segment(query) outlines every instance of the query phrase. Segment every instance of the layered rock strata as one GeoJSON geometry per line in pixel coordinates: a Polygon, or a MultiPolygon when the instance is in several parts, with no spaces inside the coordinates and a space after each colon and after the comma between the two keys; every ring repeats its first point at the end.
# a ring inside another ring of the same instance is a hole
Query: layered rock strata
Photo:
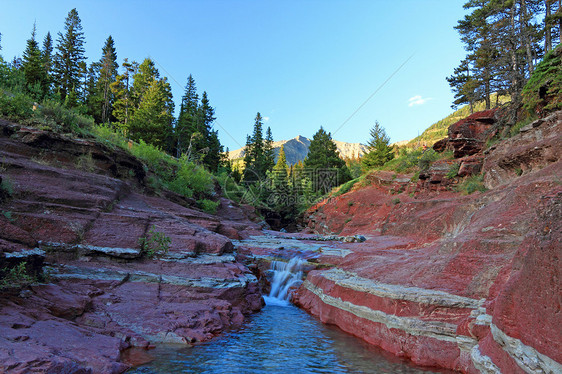
{"type": "Polygon", "coordinates": [[[23,263],[29,275],[39,276],[39,282],[24,288],[4,286],[0,292],[0,371],[14,373],[34,372],[121,373],[137,362],[128,360],[130,348],[146,349],[160,343],[190,344],[208,340],[228,328],[242,324],[246,315],[261,309],[263,302],[256,278],[246,266],[237,261],[232,240],[259,233],[259,226],[248,219],[248,210],[225,199],[220,200],[218,215],[210,215],[191,207],[189,200],[165,191],[162,197],[144,193],[153,191],[146,184],[147,170],[140,161],[123,151],[111,149],[96,142],[70,139],[66,137],[2,122],[0,127],[0,163],[3,181],[9,181],[11,192],[0,201],[0,268],[6,273],[23,263]],[[156,233],[170,239],[169,250],[148,258],[146,243],[156,233]],[[89,155],[87,167],[77,161],[84,155],[89,155]]]}
{"type": "Polygon", "coordinates": [[[559,156],[562,145],[562,113],[558,112],[486,151],[483,169],[489,191],[465,196],[450,190],[422,189],[413,194],[408,184],[399,190],[392,187],[393,182],[379,183],[387,177],[371,177],[373,184],[350,192],[309,212],[309,227],[322,234],[349,235],[364,234],[368,240],[364,243],[332,244],[350,251],[343,258],[322,257],[320,261],[334,266],[329,270],[312,270],[298,292],[296,302],[324,322],[334,324],[351,333],[400,356],[407,357],[417,364],[452,369],[467,373],[562,373],[562,317],[562,288],[560,273],[562,266],[562,163],[559,156]]]}

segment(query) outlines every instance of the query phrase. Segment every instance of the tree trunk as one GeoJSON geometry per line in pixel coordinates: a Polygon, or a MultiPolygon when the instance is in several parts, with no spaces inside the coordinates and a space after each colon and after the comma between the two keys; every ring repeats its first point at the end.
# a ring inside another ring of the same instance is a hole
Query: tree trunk
{"type": "MultiPolygon", "coordinates": [[[[561,16],[559,19],[559,43],[562,43],[562,18],[561,16]]],[[[558,0],[558,13],[562,13],[562,0],[558,0]]],[[[562,14],[560,15],[562,16],[562,14]]]]}
{"type": "Polygon", "coordinates": [[[485,102],[486,110],[490,109],[491,105],[491,83],[490,68],[488,64],[487,64],[484,69],[484,90],[485,102]]]}
{"type": "Polygon", "coordinates": [[[104,83],[104,91],[103,89],[104,97],[104,102],[102,108],[102,123],[106,123],[106,120],[109,125],[109,81],[106,79],[104,83]]]}
{"type": "Polygon", "coordinates": [[[517,3],[513,2],[510,11],[511,30],[510,31],[510,41],[511,46],[510,50],[511,64],[511,92],[512,102],[515,102],[516,97],[518,93],[518,77],[517,79],[518,72],[518,68],[517,57],[516,53],[517,45],[515,39],[515,9],[517,3]]]}
{"type": "Polygon", "coordinates": [[[527,9],[526,4],[526,0],[520,0],[520,13],[519,17],[520,25],[520,32],[525,49],[527,62],[527,68],[530,76],[532,75],[534,68],[534,64],[529,33],[527,9]]]}
{"type": "Polygon", "coordinates": [[[545,53],[546,53],[552,49],[552,38],[551,29],[552,27],[551,22],[549,18],[551,14],[551,0],[545,0],[545,6],[546,10],[545,17],[545,53]]]}

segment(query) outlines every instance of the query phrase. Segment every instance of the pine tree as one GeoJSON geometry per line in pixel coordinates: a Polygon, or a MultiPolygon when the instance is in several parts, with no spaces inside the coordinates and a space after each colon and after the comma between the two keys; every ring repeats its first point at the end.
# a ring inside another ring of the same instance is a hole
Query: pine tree
{"type": "Polygon", "coordinates": [[[272,179],[273,188],[278,191],[288,191],[288,176],[286,156],[284,151],[284,147],[281,146],[278,157],[277,162],[273,168],[273,172],[272,179]]]}
{"type": "Polygon", "coordinates": [[[455,108],[466,103],[470,105],[470,112],[473,113],[474,102],[478,99],[476,90],[477,90],[479,84],[477,80],[472,77],[470,62],[468,58],[462,60],[460,66],[454,69],[454,74],[446,78],[453,91],[455,94],[453,103],[450,107],[455,108]]]}
{"type": "Polygon", "coordinates": [[[36,25],[34,24],[32,29],[31,38],[27,40],[26,48],[23,54],[23,59],[22,66],[26,82],[27,89],[37,101],[38,100],[42,99],[47,79],[46,78],[40,49],[36,39],[36,25]]]}
{"type": "Polygon", "coordinates": [[[304,166],[308,173],[313,174],[312,183],[312,188],[314,192],[326,193],[332,188],[349,180],[351,176],[344,160],[340,158],[336,145],[333,141],[330,133],[328,133],[321,127],[314,135],[309,147],[309,151],[304,161],[304,166]]]}
{"type": "Polygon", "coordinates": [[[198,99],[199,101],[195,81],[191,74],[189,75],[182,100],[178,117],[175,128],[176,146],[176,156],[178,157],[185,152],[191,147],[191,149],[198,149],[199,144],[192,144],[198,136],[192,136],[197,130],[198,99]]]}
{"type": "Polygon", "coordinates": [[[51,91],[51,87],[53,82],[52,73],[53,64],[52,59],[53,45],[52,38],[50,32],[48,32],[45,37],[43,41],[42,51],[41,51],[43,67],[44,71],[45,82],[44,87],[44,97],[51,91]]]}
{"type": "Polygon", "coordinates": [[[113,103],[114,99],[110,87],[111,83],[115,81],[118,71],[119,66],[117,62],[117,56],[113,38],[109,35],[102,50],[102,56],[99,62],[100,68],[99,78],[97,85],[103,99],[101,114],[101,123],[109,123],[111,114],[113,110],[113,103]]]}
{"type": "Polygon", "coordinates": [[[117,56],[115,50],[113,38],[109,35],[102,49],[102,56],[99,61],[92,63],[88,71],[87,88],[87,98],[88,114],[92,115],[97,123],[109,123],[113,109],[114,95],[111,89],[111,84],[116,81],[118,70],[117,56]]]}
{"type": "Polygon", "coordinates": [[[150,58],[146,58],[139,66],[138,64],[137,70],[133,77],[132,92],[132,99],[137,108],[151,85],[153,85],[153,81],[156,81],[160,79],[160,74],[154,63],[150,58]]]}
{"type": "Polygon", "coordinates": [[[266,177],[265,154],[265,142],[263,136],[263,120],[260,113],[258,112],[255,118],[253,133],[250,138],[248,135],[245,150],[244,165],[245,163],[244,176],[244,180],[248,183],[254,183],[260,181],[264,181],[266,177]]]}
{"type": "Polygon", "coordinates": [[[203,160],[204,164],[212,171],[217,171],[219,167],[224,163],[223,147],[220,142],[217,130],[212,130],[212,125],[215,120],[215,110],[210,104],[207,93],[204,91],[201,99],[201,103],[198,109],[198,130],[204,134],[205,138],[205,147],[207,150],[206,154],[203,160]]]}
{"type": "Polygon", "coordinates": [[[134,81],[132,87],[132,101],[135,105],[134,111],[130,116],[130,121],[128,125],[129,136],[134,140],[138,141],[143,140],[148,143],[163,148],[167,148],[173,131],[173,115],[174,105],[172,99],[171,87],[166,78],[161,78],[159,73],[155,66],[153,61],[149,59],[145,59],[138,67],[138,71],[133,77],[134,81]]]}
{"type": "Polygon", "coordinates": [[[223,151],[223,147],[220,142],[218,134],[218,129],[210,133],[208,145],[209,151],[205,157],[204,162],[210,171],[214,172],[218,171],[219,167],[223,166],[227,163],[227,159],[223,151]]]}
{"type": "Polygon", "coordinates": [[[447,79],[456,94],[455,104],[470,103],[476,100],[485,100],[487,109],[491,106],[490,98],[492,91],[501,94],[509,91],[512,101],[512,107],[516,112],[520,99],[520,93],[524,84],[534,69],[534,60],[542,54],[539,44],[540,38],[540,25],[536,24],[537,15],[542,11],[543,0],[468,0],[463,7],[472,11],[459,21],[456,27],[460,34],[468,54],[455,71],[454,75],[447,79]]]}
{"type": "Polygon", "coordinates": [[[273,147],[273,138],[270,126],[266,131],[266,136],[264,142],[264,147],[262,167],[262,175],[273,168],[275,164],[275,153],[273,147]]]}
{"type": "Polygon", "coordinates": [[[84,46],[84,36],[82,29],[81,21],[75,8],[69,12],[65,22],[65,33],[58,32],[57,47],[57,51],[54,57],[54,63],[55,81],[60,93],[61,102],[65,102],[66,96],[72,91],[76,91],[80,88],[83,75],[83,64],[86,60],[84,46]]]}
{"type": "Polygon", "coordinates": [[[387,162],[394,158],[394,147],[390,145],[390,139],[383,128],[377,121],[370,131],[371,138],[367,144],[368,152],[363,156],[362,163],[363,169],[367,171],[383,165],[387,162]]]}
{"type": "Polygon", "coordinates": [[[218,167],[220,156],[220,143],[215,133],[213,135],[212,124],[215,120],[215,116],[214,108],[211,106],[206,92],[203,92],[200,105],[197,108],[195,121],[192,125],[192,133],[199,134],[197,138],[197,142],[194,143],[195,148],[201,156],[203,163],[208,166],[212,164],[212,169],[218,167]],[[213,143],[213,148],[211,151],[211,143],[213,143]]]}
{"type": "MultiPolygon", "coordinates": [[[[79,105],[86,103],[88,95],[88,88],[89,70],[88,65],[86,61],[83,61],[79,63],[80,73],[79,85],[75,89],[76,92],[79,99],[79,105]]],[[[99,73],[99,66],[98,71],[99,73]]]]}
{"type": "Polygon", "coordinates": [[[270,182],[269,185],[269,195],[266,201],[267,201],[270,209],[277,213],[283,222],[290,221],[294,221],[294,219],[298,210],[296,206],[297,200],[297,191],[292,189],[289,183],[289,176],[285,153],[282,145],[279,153],[277,162],[271,171],[268,173],[270,182]]]}
{"type": "Polygon", "coordinates": [[[153,80],[144,93],[131,121],[130,130],[130,136],[133,140],[138,141],[142,140],[149,144],[159,147],[164,148],[168,145],[167,141],[172,132],[173,110],[173,105],[171,87],[165,78],[161,80],[153,80]]]}
{"type": "Polygon", "coordinates": [[[129,121],[134,112],[134,108],[131,96],[131,82],[138,69],[138,64],[134,61],[130,63],[127,58],[125,58],[122,66],[124,70],[123,74],[117,75],[115,81],[110,84],[111,93],[114,97],[113,110],[112,114],[118,122],[118,126],[127,136],[129,131],[129,121]]]}
{"type": "Polygon", "coordinates": [[[244,168],[243,179],[248,183],[256,182],[256,178],[254,177],[255,173],[250,169],[252,165],[253,161],[252,150],[253,146],[251,136],[247,135],[246,139],[246,143],[244,149],[244,156],[243,160],[244,168]]]}

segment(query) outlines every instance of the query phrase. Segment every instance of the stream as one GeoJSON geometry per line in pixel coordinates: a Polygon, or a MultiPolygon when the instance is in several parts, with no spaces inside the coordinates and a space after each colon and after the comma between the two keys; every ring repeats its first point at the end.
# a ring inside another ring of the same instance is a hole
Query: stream
{"type": "Polygon", "coordinates": [[[241,328],[228,332],[212,341],[191,347],[161,346],[150,352],[157,358],[149,364],[135,369],[129,372],[146,374],[181,373],[218,373],[222,374],[243,373],[253,374],[262,373],[288,373],[292,374],[311,373],[428,373],[428,371],[414,367],[409,363],[381,351],[335,327],[325,325],[297,307],[288,305],[268,305],[260,312],[250,317],[248,322],[241,328]]]}
{"type": "Polygon", "coordinates": [[[423,373],[432,372],[414,366],[408,362],[384,352],[342,331],[336,327],[325,325],[288,301],[291,287],[302,280],[302,261],[294,257],[289,263],[273,261],[272,265],[273,277],[270,295],[264,297],[266,304],[262,311],[250,317],[242,327],[228,331],[212,341],[191,347],[167,345],[162,345],[151,351],[154,361],[126,372],[139,374],[188,373],[214,373],[221,374],[246,373],[250,374],[265,373],[423,373]]]}

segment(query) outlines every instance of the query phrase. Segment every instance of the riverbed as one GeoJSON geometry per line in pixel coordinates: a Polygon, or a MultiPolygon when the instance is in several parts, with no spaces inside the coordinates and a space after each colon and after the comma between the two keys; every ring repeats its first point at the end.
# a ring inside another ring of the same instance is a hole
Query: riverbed
{"type": "Polygon", "coordinates": [[[151,363],[127,372],[130,373],[145,374],[176,373],[214,373],[219,374],[246,373],[250,374],[265,373],[408,373],[433,373],[437,372],[416,367],[406,361],[384,352],[334,327],[325,325],[291,304],[269,300],[269,304],[260,312],[250,317],[243,327],[229,331],[212,341],[191,347],[167,346],[160,346],[150,352],[154,359],[151,363]]]}

